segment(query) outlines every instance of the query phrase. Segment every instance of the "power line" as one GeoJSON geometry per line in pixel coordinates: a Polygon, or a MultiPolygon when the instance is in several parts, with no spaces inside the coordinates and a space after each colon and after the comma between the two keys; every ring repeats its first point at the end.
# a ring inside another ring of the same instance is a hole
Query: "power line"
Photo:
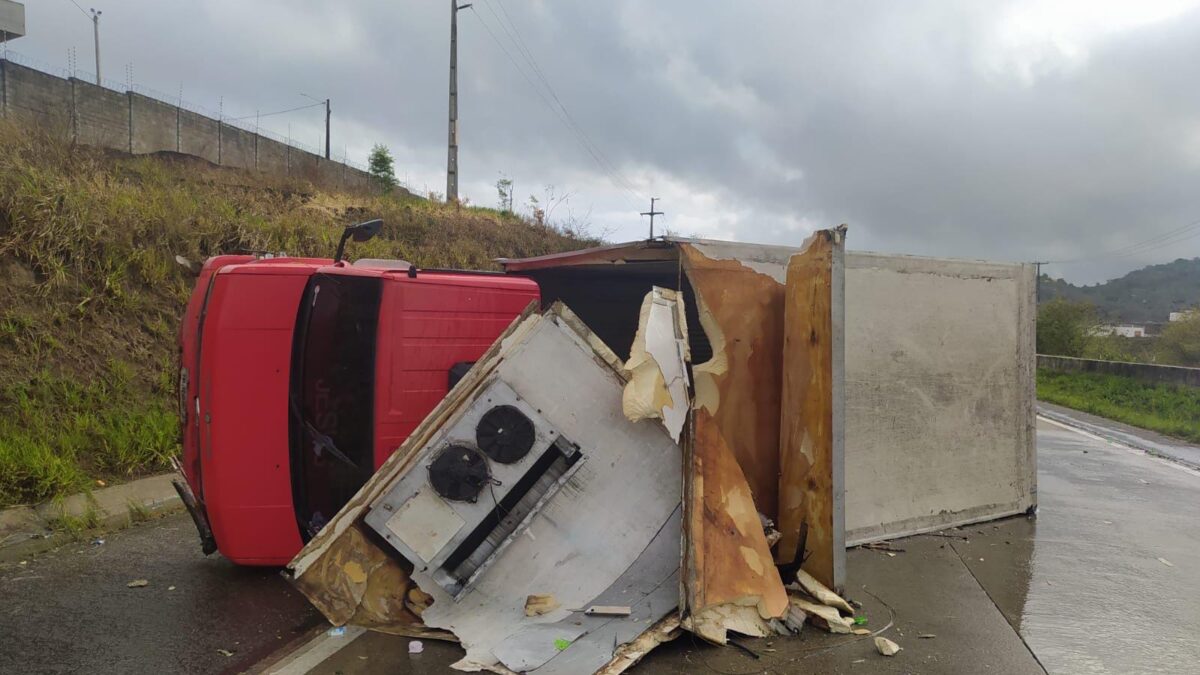
{"type": "Polygon", "coordinates": [[[91,15],[86,11],[74,0],[69,1],[74,5],[86,16],[90,19],[91,15]]]}
{"type": "Polygon", "coordinates": [[[243,116],[244,117],[224,118],[225,121],[236,121],[254,118],[270,116],[292,112],[320,106],[325,106],[326,102],[322,101],[320,102],[306,105],[289,109],[266,113],[243,116]]]}
{"type": "Polygon", "coordinates": [[[608,169],[621,181],[622,187],[634,197],[645,198],[636,189],[632,182],[625,177],[590,138],[574,118],[558,96],[555,89],[550,83],[524,39],[518,27],[505,7],[501,0],[495,0],[513,30],[510,34],[504,22],[491,8],[491,4],[488,0],[484,0],[489,9],[503,28],[549,93],[562,112],[570,126],[581,136],[583,141],[590,145],[595,151],[608,169]]]}
{"type": "Polygon", "coordinates": [[[1102,259],[1119,259],[1131,257],[1147,253],[1180,243],[1200,236],[1200,219],[1164,233],[1102,253],[1063,260],[1051,261],[1044,261],[1044,264],[1071,264],[1102,259]]]}
{"type": "Polygon", "coordinates": [[[476,16],[485,30],[542,101],[559,119],[575,137],[577,141],[615,185],[626,192],[631,198],[640,199],[640,195],[592,141],[574,120],[541,72],[531,54],[526,57],[527,47],[523,52],[521,44],[491,7],[489,3],[485,3],[491,13],[527,63],[530,71],[544,83],[546,90],[558,105],[557,107],[548,99],[542,88],[537,85],[492,29],[480,13],[475,11],[476,16]]]}

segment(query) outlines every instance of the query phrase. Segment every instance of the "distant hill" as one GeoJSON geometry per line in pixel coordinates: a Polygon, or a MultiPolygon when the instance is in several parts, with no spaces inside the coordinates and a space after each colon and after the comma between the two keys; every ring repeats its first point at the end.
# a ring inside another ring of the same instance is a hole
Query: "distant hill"
{"type": "Polygon", "coordinates": [[[1170,263],[1148,266],[1104,283],[1088,286],[1076,286],[1061,279],[1051,279],[1045,275],[1041,280],[1041,299],[1044,303],[1059,296],[1074,301],[1087,301],[1095,305],[1104,320],[1112,322],[1140,323],[1151,321],[1167,322],[1169,312],[1200,306],[1200,258],[1174,260],[1170,263]]]}

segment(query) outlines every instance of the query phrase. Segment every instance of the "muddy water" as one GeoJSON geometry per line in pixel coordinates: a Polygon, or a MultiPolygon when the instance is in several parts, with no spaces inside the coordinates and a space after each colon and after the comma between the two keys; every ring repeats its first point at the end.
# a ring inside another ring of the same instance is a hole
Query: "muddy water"
{"type": "Polygon", "coordinates": [[[1043,422],[1039,428],[1039,513],[1036,519],[1022,518],[967,529],[968,541],[954,541],[952,545],[1041,663],[1051,673],[1190,672],[1200,660],[1200,473],[1143,455],[1043,422]]]}

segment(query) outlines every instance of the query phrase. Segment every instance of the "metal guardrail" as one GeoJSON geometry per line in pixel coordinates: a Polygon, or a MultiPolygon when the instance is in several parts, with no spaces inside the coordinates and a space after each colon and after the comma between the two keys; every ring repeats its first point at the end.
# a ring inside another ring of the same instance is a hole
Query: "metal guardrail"
{"type": "Polygon", "coordinates": [[[1037,368],[1057,372],[1080,372],[1105,374],[1135,379],[1149,383],[1196,387],[1200,387],[1200,369],[1180,366],[1102,360],[1037,354],[1037,368]]]}

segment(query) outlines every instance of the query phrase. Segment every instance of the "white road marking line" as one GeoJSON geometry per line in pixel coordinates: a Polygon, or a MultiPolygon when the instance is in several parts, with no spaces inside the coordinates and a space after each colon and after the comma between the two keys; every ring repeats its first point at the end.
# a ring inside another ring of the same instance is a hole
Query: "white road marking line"
{"type": "Polygon", "coordinates": [[[1200,471],[1175,461],[1157,455],[1127,444],[1095,434],[1084,429],[1038,414],[1037,419],[1062,428],[1079,434],[1091,439],[1102,442],[1135,455],[1148,458],[1160,464],[1171,467],[1196,477],[1200,477],[1200,471]]]}
{"type": "Polygon", "coordinates": [[[271,675],[304,675],[367,632],[364,628],[352,626],[346,626],[344,634],[337,636],[331,636],[327,631],[321,633],[303,645],[267,671],[271,675]]]}

